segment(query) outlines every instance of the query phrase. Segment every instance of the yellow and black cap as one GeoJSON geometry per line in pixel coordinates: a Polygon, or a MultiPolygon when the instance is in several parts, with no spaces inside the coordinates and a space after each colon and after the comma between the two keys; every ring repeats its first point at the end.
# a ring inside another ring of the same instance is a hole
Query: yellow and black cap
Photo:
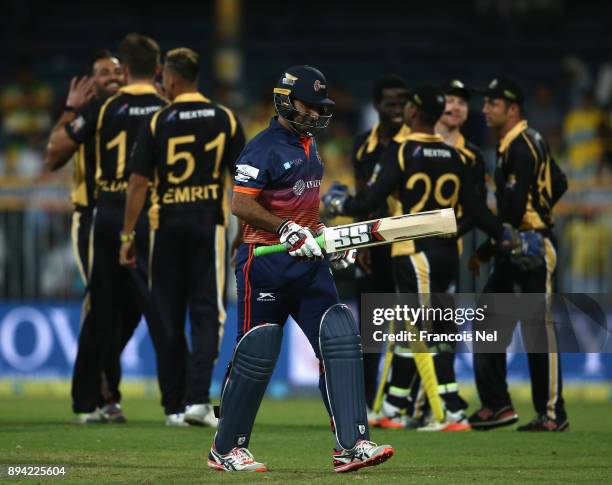
{"type": "Polygon", "coordinates": [[[274,95],[274,105],[279,115],[295,125],[305,128],[321,129],[327,127],[332,116],[331,109],[335,104],[327,95],[327,81],[323,73],[314,67],[306,65],[297,65],[285,70],[273,91],[274,95]],[[297,114],[304,114],[295,108],[293,100],[299,100],[309,105],[319,106],[319,118],[311,122],[307,121],[296,122],[295,118],[297,114]]]}
{"type": "Polygon", "coordinates": [[[452,95],[457,96],[462,98],[466,101],[470,100],[472,92],[461,80],[457,79],[453,79],[448,81],[442,85],[442,90],[445,95],[452,95]]]}
{"type": "Polygon", "coordinates": [[[506,77],[498,76],[493,79],[485,89],[479,90],[480,93],[486,97],[494,99],[502,99],[522,105],[524,101],[524,95],[518,83],[512,79],[506,77]]]}
{"type": "Polygon", "coordinates": [[[444,112],[446,103],[443,91],[435,86],[427,85],[422,85],[411,91],[408,100],[414,104],[419,110],[437,120],[444,112]]]}

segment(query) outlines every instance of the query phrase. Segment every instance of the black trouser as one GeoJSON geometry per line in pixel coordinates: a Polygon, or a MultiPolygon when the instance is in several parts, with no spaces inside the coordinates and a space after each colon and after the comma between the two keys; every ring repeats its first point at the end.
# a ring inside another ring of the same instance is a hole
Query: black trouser
{"type": "MultiPolygon", "coordinates": [[[[395,284],[392,276],[391,255],[391,246],[387,245],[383,245],[369,248],[371,259],[371,273],[366,274],[363,278],[359,278],[357,281],[358,304],[361,293],[395,293],[395,284]]],[[[371,409],[375,400],[377,388],[378,375],[381,353],[364,353],[363,356],[365,387],[366,400],[367,406],[371,409]]]]}
{"type": "MultiPolygon", "coordinates": [[[[72,238],[73,249],[79,273],[86,288],[83,300],[82,309],[82,315],[81,328],[83,325],[83,321],[89,314],[90,301],[89,294],[89,261],[91,234],[93,215],[93,207],[76,206],[72,216],[71,240],[72,238]]],[[[115,351],[111,352],[104,367],[98,405],[101,407],[108,402],[119,402],[121,398],[119,389],[120,371],[115,364],[127,342],[127,340],[118,348],[119,356],[115,355],[115,351]]],[[[133,317],[139,319],[139,314],[133,317]]]]}
{"type": "MultiPolygon", "coordinates": [[[[114,400],[120,401],[119,383],[121,374],[120,355],[123,348],[132,335],[143,311],[150,316],[145,274],[148,240],[148,226],[145,215],[140,218],[136,231],[137,252],[139,261],[138,268],[129,270],[119,266],[119,233],[123,225],[124,203],[119,201],[100,201],[95,209],[93,219],[93,228],[90,260],[88,293],[83,304],[82,323],[78,351],[73,374],[72,388],[73,412],[92,412],[100,403],[100,391],[104,373],[106,377],[108,388],[114,400]]],[[[149,317],[147,319],[154,343],[156,339],[149,317]]]]}
{"type": "MultiPolygon", "coordinates": [[[[450,241],[440,247],[424,251],[408,256],[393,257],[393,267],[396,284],[400,293],[419,294],[412,305],[416,307],[443,304],[443,302],[432,302],[430,293],[446,293],[449,286],[456,278],[458,254],[456,245],[450,241]]],[[[425,393],[419,390],[421,382],[417,373],[411,348],[395,344],[392,365],[392,373],[389,381],[387,401],[400,408],[408,407],[408,412],[418,418],[422,412],[425,393]]],[[[454,369],[454,347],[448,344],[440,344],[432,349],[440,393],[448,410],[455,411],[467,408],[467,403],[459,396],[454,369]]],[[[452,323],[443,327],[438,323],[430,328],[429,322],[418,322],[419,326],[429,331],[447,333],[455,330],[452,323]]]]}
{"type": "MultiPolygon", "coordinates": [[[[540,321],[537,326],[526,326],[523,322],[521,329],[524,336],[523,340],[528,351],[530,344],[537,343],[539,350],[543,347],[549,349],[547,353],[527,353],[528,363],[531,377],[532,399],[536,412],[540,415],[546,415],[550,418],[564,420],[566,416],[562,394],[562,379],[560,355],[557,351],[557,336],[553,325],[547,324],[550,320],[550,306],[547,302],[541,309],[542,314],[535,314],[529,318],[540,321]],[[530,338],[524,338],[528,333],[530,338]]],[[[507,258],[496,257],[494,269],[484,289],[484,293],[513,293],[517,285],[522,293],[540,293],[544,295],[552,295],[552,277],[556,264],[556,253],[553,243],[549,238],[545,238],[545,265],[529,271],[518,271],[507,258]]],[[[507,385],[507,365],[505,353],[484,353],[474,352],[474,366],[477,388],[483,406],[495,410],[512,404],[507,385]]],[[[500,341],[509,345],[517,318],[511,320],[496,323],[500,326],[500,341]]],[[[534,307],[534,312],[540,311],[534,307]]]]}
{"type": "Polygon", "coordinates": [[[210,217],[198,211],[174,213],[162,209],[159,228],[151,233],[152,243],[150,280],[152,301],[162,323],[163,337],[158,350],[158,374],[163,406],[166,414],[182,412],[186,404],[208,403],[212,372],[217,357],[225,319],[225,227],[210,222],[210,217]],[[185,320],[187,309],[189,310],[191,333],[191,352],[188,348],[185,335],[185,320]]]}

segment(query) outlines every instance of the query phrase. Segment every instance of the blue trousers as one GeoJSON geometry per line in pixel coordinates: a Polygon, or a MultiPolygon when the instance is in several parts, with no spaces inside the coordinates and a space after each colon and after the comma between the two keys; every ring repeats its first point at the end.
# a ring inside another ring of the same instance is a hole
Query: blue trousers
{"type": "MultiPolygon", "coordinates": [[[[325,311],[334,304],[339,303],[339,299],[329,264],[326,259],[310,260],[295,258],[286,253],[282,253],[257,257],[253,256],[254,244],[242,244],[237,251],[236,266],[238,319],[238,339],[253,327],[265,323],[273,323],[284,325],[288,316],[292,316],[308,339],[318,359],[321,360],[319,345],[319,334],[321,319],[325,311]]],[[[329,411],[324,375],[320,374],[319,385],[326,407],[329,411]]]]}

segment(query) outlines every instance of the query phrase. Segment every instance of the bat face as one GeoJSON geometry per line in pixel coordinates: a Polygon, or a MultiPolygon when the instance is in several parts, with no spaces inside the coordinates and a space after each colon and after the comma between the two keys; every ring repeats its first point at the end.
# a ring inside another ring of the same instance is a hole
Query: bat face
{"type": "Polygon", "coordinates": [[[425,237],[454,234],[457,230],[455,217],[453,209],[443,209],[439,210],[398,216],[345,225],[326,228],[324,234],[324,247],[327,252],[335,252],[354,248],[371,246],[425,237]]]}

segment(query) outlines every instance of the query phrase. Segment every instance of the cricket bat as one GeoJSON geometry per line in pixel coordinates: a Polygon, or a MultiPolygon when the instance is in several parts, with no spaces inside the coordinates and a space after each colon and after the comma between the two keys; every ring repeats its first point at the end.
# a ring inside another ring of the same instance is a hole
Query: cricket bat
{"type": "MultiPolygon", "coordinates": [[[[343,251],[356,248],[388,244],[401,241],[434,236],[451,235],[457,233],[457,228],[454,210],[450,208],[410,214],[408,214],[325,228],[323,233],[316,238],[318,244],[328,253],[343,251]]],[[[257,247],[254,251],[254,256],[261,256],[269,254],[285,252],[287,248],[282,244],[257,247]]]]}

